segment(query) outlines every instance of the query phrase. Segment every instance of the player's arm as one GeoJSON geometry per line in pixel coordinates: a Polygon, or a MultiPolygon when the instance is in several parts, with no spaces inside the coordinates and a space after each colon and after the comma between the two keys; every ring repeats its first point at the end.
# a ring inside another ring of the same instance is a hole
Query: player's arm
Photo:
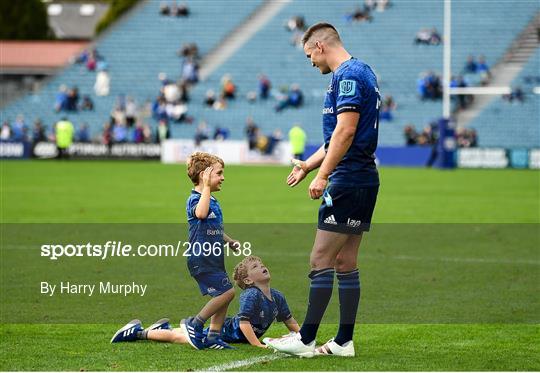
{"type": "Polygon", "coordinates": [[[336,127],[332,135],[327,152],[320,167],[317,175],[310,185],[309,192],[311,198],[316,199],[321,197],[328,182],[328,178],[343,158],[352,144],[356,131],[360,114],[357,112],[349,111],[338,114],[336,127]]]}
{"type": "Polygon", "coordinates": [[[228,234],[223,233],[223,239],[225,243],[229,245],[229,247],[235,251],[237,254],[240,250],[240,248],[241,244],[240,241],[234,239],[227,235],[228,234]]]}
{"type": "Polygon", "coordinates": [[[201,176],[203,181],[203,188],[201,192],[201,196],[197,205],[195,209],[195,216],[199,219],[206,219],[209,213],[211,194],[210,178],[213,167],[208,167],[203,172],[201,176]]]}
{"type": "Polygon", "coordinates": [[[320,148],[305,161],[293,160],[294,167],[287,179],[287,184],[292,187],[296,186],[301,181],[307,176],[307,174],[313,170],[318,168],[322,163],[325,157],[326,153],[324,149],[324,144],[320,148]]]}
{"type": "Polygon", "coordinates": [[[290,318],[284,321],[284,323],[290,332],[299,332],[300,328],[298,322],[292,317],[290,317],[290,318]]]}
{"type": "Polygon", "coordinates": [[[266,348],[267,346],[259,341],[252,327],[251,323],[247,320],[240,320],[240,328],[243,334],[251,345],[257,347],[266,348]]]}

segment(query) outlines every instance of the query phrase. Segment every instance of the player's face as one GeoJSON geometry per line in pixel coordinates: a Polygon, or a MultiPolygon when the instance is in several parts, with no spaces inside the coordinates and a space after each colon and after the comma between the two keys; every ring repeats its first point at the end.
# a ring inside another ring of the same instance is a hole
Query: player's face
{"type": "Polygon", "coordinates": [[[221,190],[221,186],[225,178],[224,177],[224,170],[223,166],[219,163],[215,163],[212,165],[213,169],[211,175],[211,180],[210,182],[212,191],[219,191],[221,190]]]}
{"type": "Polygon", "coordinates": [[[265,282],[270,280],[270,272],[262,262],[258,261],[249,262],[247,274],[247,278],[254,283],[258,283],[265,282]]]}
{"type": "Polygon", "coordinates": [[[321,42],[318,41],[313,44],[307,42],[304,46],[304,51],[308,59],[310,59],[312,66],[318,68],[322,74],[327,74],[331,72],[330,68],[326,62],[324,51],[324,47],[321,42]]]}

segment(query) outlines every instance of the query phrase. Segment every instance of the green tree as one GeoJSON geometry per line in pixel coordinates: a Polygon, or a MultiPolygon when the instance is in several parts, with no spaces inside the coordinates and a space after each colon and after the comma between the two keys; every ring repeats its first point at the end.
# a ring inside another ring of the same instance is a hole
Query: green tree
{"type": "Polygon", "coordinates": [[[110,6],[106,14],[102,18],[96,27],[96,34],[100,33],[104,30],[111,24],[117,20],[117,19],[139,1],[137,0],[110,0],[110,6]]]}
{"type": "Polygon", "coordinates": [[[48,25],[48,18],[45,6],[40,0],[20,0],[10,1],[0,1],[0,39],[5,40],[40,40],[53,38],[53,35],[48,25]]]}

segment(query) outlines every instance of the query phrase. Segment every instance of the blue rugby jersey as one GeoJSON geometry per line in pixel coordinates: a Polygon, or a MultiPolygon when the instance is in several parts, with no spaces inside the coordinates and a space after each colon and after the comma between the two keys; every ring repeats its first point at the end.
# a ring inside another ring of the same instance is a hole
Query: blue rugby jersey
{"type": "Polygon", "coordinates": [[[199,192],[192,190],[191,194],[187,200],[186,205],[186,209],[189,227],[189,242],[190,246],[188,252],[188,268],[192,276],[208,272],[225,272],[224,256],[223,223],[223,217],[220,205],[212,195],[210,201],[209,212],[206,219],[198,219],[195,214],[196,207],[201,197],[199,192]],[[207,249],[220,246],[220,255],[215,255],[218,250],[209,250],[207,249]],[[204,255],[209,252],[211,255],[204,255]]]}
{"type": "Polygon", "coordinates": [[[325,97],[323,112],[323,133],[326,151],[328,148],[331,137],[336,127],[338,114],[349,111],[358,112],[360,116],[356,132],[350,148],[330,176],[331,183],[338,185],[361,186],[375,186],[380,184],[376,167],[374,153],[377,148],[379,120],[380,95],[375,74],[368,65],[356,59],[352,58],[340,65],[333,75],[325,97]]]}
{"type": "Polygon", "coordinates": [[[225,341],[233,343],[236,342],[248,342],[240,329],[240,320],[246,320],[250,322],[257,337],[261,338],[274,321],[282,322],[291,318],[292,316],[285,298],[282,293],[275,289],[271,289],[272,300],[268,299],[258,287],[251,287],[244,290],[240,296],[240,307],[239,312],[236,316],[226,319],[223,328],[222,336],[225,341]]]}

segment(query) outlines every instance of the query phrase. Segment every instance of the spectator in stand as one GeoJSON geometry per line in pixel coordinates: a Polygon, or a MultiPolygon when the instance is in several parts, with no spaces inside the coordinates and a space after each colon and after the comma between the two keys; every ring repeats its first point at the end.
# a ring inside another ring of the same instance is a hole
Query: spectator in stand
{"type": "Polygon", "coordinates": [[[181,17],[185,17],[189,16],[189,9],[185,3],[181,3],[178,6],[174,0],[171,7],[171,16],[181,17]]]}
{"type": "Polygon", "coordinates": [[[46,141],[47,139],[45,131],[45,127],[42,122],[41,119],[36,119],[34,123],[34,126],[32,132],[32,140],[33,144],[40,142],[46,141]]]}
{"type": "Polygon", "coordinates": [[[89,143],[91,140],[90,135],[89,128],[87,123],[82,123],[79,127],[77,132],[76,135],[76,139],[78,142],[85,143],[89,143]]]}
{"type": "Polygon", "coordinates": [[[110,123],[111,122],[106,122],[105,124],[104,122],[101,140],[104,145],[111,145],[112,143],[112,127],[110,123]]]}
{"type": "Polygon", "coordinates": [[[171,11],[169,6],[168,5],[165,1],[162,1],[160,4],[159,12],[161,16],[162,15],[166,16],[170,15],[170,11],[171,11]]]}
{"type": "Polygon", "coordinates": [[[27,140],[27,132],[28,132],[26,124],[24,120],[24,116],[22,114],[18,114],[15,121],[13,124],[12,128],[11,137],[13,141],[21,142],[27,140]]]}
{"type": "Polygon", "coordinates": [[[378,12],[383,12],[388,8],[391,6],[390,0],[377,0],[376,3],[376,9],[374,9],[378,12]]]}
{"type": "Polygon", "coordinates": [[[370,9],[364,6],[364,8],[357,7],[354,11],[345,15],[345,19],[348,23],[353,21],[358,22],[362,22],[366,21],[370,22],[374,19],[373,18],[370,14],[370,9]]]}
{"type": "Polygon", "coordinates": [[[409,124],[404,127],[404,133],[405,141],[407,146],[412,146],[417,144],[417,140],[418,134],[417,134],[415,129],[414,129],[413,125],[409,124]]]}
{"type": "Polygon", "coordinates": [[[58,93],[56,94],[55,103],[55,111],[58,112],[65,110],[67,110],[67,86],[63,84],[61,85],[60,85],[58,93]]]}
{"type": "Polygon", "coordinates": [[[167,103],[173,103],[179,100],[180,98],[180,91],[178,85],[172,82],[171,82],[162,87],[163,98],[164,97],[167,103]]]}
{"type": "Polygon", "coordinates": [[[207,107],[212,107],[216,101],[215,93],[213,90],[209,89],[206,93],[204,103],[207,107]]]}
{"type": "Polygon", "coordinates": [[[189,86],[188,82],[184,81],[185,80],[181,80],[176,84],[178,84],[180,96],[179,99],[181,102],[185,103],[189,102],[190,98],[189,97],[189,86]]]}
{"type": "Polygon", "coordinates": [[[380,115],[380,120],[384,120],[391,121],[393,120],[393,111],[397,109],[397,105],[391,95],[385,97],[382,104],[380,115]]]}
{"type": "Polygon", "coordinates": [[[144,124],[143,127],[143,135],[144,143],[152,143],[152,132],[150,127],[148,124],[144,124]]]}
{"type": "Polygon", "coordinates": [[[217,126],[214,131],[213,139],[216,140],[221,141],[226,140],[229,136],[229,130],[226,128],[217,126]]]}
{"type": "Polygon", "coordinates": [[[197,83],[199,79],[199,67],[196,61],[191,57],[189,57],[184,60],[182,68],[181,79],[187,83],[193,85],[197,83]]]}
{"type": "Polygon", "coordinates": [[[78,105],[79,97],[78,88],[76,87],[72,87],[74,88],[69,89],[67,96],[67,108],[65,108],[69,111],[77,111],[78,109],[78,105]]]}
{"type": "Polygon", "coordinates": [[[137,106],[134,99],[131,97],[127,97],[125,108],[126,122],[128,128],[132,128],[136,120],[137,112],[137,106]]]}
{"type": "Polygon", "coordinates": [[[253,150],[256,148],[257,142],[258,127],[251,116],[247,117],[246,122],[245,132],[248,140],[248,144],[249,150],[253,150]]]}
{"type": "Polygon", "coordinates": [[[153,117],[157,120],[168,119],[166,108],[166,101],[162,94],[158,96],[152,107],[152,109],[153,117]]]}
{"type": "Polygon", "coordinates": [[[96,80],[94,86],[94,90],[96,95],[99,96],[108,96],[110,91],[110,77],[106,69],[101,69],[96,75],[96,80]]]}
{"type": "Polygon", "coordinates": [[[197,127],[194,139],[195,143],[195,146],[200,146],[201,142],[205,140],[209,139],[209,135],[206,122],[205,121],[201,121],[197,127]]]}
{"type": "Polygon", "coordinates": [[[87,58],[86,59],[86,66],[88,71],[95,71],[97,64],[97,55],[95,50],[91,50],[89,53],[87,58]]]}
{"type": "MultiPolygon", "coordinates": [[[[454,94],[453,99],[457,100],[457,109],[460,110],[466,109],[472,102],[474,98],[472,95],[466,95],[460,94],[455,96],[454,94]]],[[[466,82],[463,77],[460,75],[456,77],[452,77],[450,83],[450,87],[455,88],[453,87],[460,88],[464,88],[468,86],[466,82]]]]}
{"type": "Polygon", "coordinates": [[[136,143],[141,143],[144,141],[144,137],[143,126],[140,122],[137,122],[135,126],[135,130],[133,132],[133,142],[136,143]]]}
{"type": "Polygon", "coordinates": [[[440,45],[442,41],[442,37],[441,36],[435,27],[431,29],[424,28],[418,31],[415,37],[414,43],[416,44],[431,45],[440,45]]]}
{"type": "Polygon", "coordinates": [[[12,134],[11,128],[8,121],[4,121],[1,128],[0,133],[0,140],[4,141],[8,141],[11,140],[12,134]]]}
{"type": "Polygon", "coordinates": [[[291,88],[287,94],[281,96],[275,110],[279,112],[288,107],[292,107],[297,108],[301,107],[303,104],[303,94],[298,84],[291,84],[291,88]]]}
{"type": "Polygon", "coordinates": [[[421,99],[424,100],[426,99],[437,100],[442,98],[442,85],[440,77],[432,72],[431,71],[422,74],[418,81],[417,89],[421,99]]]}
{"type": "Polygon", "coordinates": [[[170,130],[167,121],[163,120],[161,120],[158,125],[156,136],[156,141],[157,143],[161,143],[165,140],[170,138],[170,130]]]}
{"type": "Polygon", "coordinates": [[[512,89],[510,94],[503,95],[503,100],[504,100],[510,103],[514,102],[518,102],[523,103],[525,100],[525,96],[523,91],[521,87],[520,88],[519,86],[512,89]]]}
{"type": "Polygon", "coordinates": [[[187,115],[188,109],[187,105],[179,101],[174,102],[166,104],[166,113],[168,118],[176,122],[181,122],[187,120],[191,124],[191,120],[189,119],[187,115]]]}
{"type": "Polygon", "coordinates": [[[286,29],[290,32],[299,31],[304,32],[307,28],[307,27],[304,16],[300,15],[296,16],[294,16],[289,19],[286,24],[286,29]]]}
{"type": "Polygon", "coordinates": [[[484,55],[481,55],[478,60],[478,64],[477,69],[479,74],[480,72],[481,76],[481,82],[484,86],[488,83],[491,78],[491,74],[489,66],[487,63],[484,55]]]}
{"type": "Polygon", "coordinates": [[[128,130],[125,123],[119,123],[114,125],[113,130],[113,139],[114,143],[124,143],[128,141],[128,130]]]}
{"type": "Polygon", "coordinates": [[[472,55],[468,55],[466,63],[464,67],[464,72],[467,73],[473,74],[477,73],[478,69],[478,65],[475,59],[472,55]]]}
{"type": "Polygon", "coordinates": [[[258,77],[258,85],[259,97],[262,99],[266,100],[269,96],[271,88],[271,83],[267,76],[261,73],[258,77]]]}
{"type": "Polygon", "coordinates": [[[94,109],[94,104],[92,100],[89,95],[83,95],[81,104],[80,109],[84,111],[93,111],[94,109]]]}
{"type": "Polygon", "coordinates": [[[114,108],[111,112],[111,124],[116,125],[122,124],[126,125],[126,117],[125,113],[122,109],[121,105],[120,104],[116,104],[114,108]]]}
{"type": "Polygon", "coordinates": [[[279,128],[274,130],[272,134],[268,137],[268,142],[265,150],[264,153],[269,155],[273,154],[274,151],[278,143],[282,140],[283,136],[283,135],[280,129],[279,128]]]}
{"type": "Polygon", "coordinates": [[[177,53],[180,56],[184,58],[193,58],[193,59],[198,61],[200,59],[198,47],[196,43],[184,43],[177,53]]]}
{"type": "Polygon", "coordinates": [[[225,99],[234,99],[236,94],[236,87],[232,80],[232,78],[230,74],[226,74],[222,77],[221,81],[222,85],[222,94],[225,99]]]}

